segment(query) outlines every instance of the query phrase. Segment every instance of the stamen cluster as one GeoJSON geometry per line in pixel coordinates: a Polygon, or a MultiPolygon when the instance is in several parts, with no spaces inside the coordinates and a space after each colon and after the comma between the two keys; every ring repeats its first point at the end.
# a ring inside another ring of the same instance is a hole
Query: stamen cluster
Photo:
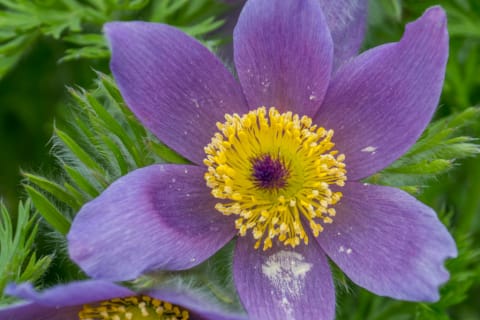
{"type": "Polygon", "coordinates": [[[240,235],[244,237],[249,229],[256,241],[255,248],[259,248],[263,239],[263,251],[272,247],[272,240],[276,238],[285,245],[296,247],[302,240],[307,245],[309,238],[303,224],[308,224],[315,238],[323,229],[322,224],[331,223],[336,213],[333,207],[341,198],[342,192],[333,192],[329,186],[335,185],[341,187],[346,182],[345,156],[332,149],[335,145],[331,140],[334,132],[312,124],[312,119],[306,116],[301,117],[290,112],[281,114],[273,107],[267,111],[264,106],[241,116],[234,114],[225,116],[226,123],[216,123],[219,130],[205,150],[207,156],[204,163],[208,168],[204,178],[213,196],[224,201],[217,203],[215,208],[225,215],[238,215],[235,223],[240,235]]]}
{"type": "Polygon", "coordinates": [[[139,319],[164,320],[189,320],[189,312],[186,310],[180,307],[167,302],[152,298],[145,295],[122,298],[117,298],[101,302],[97,305],[84,305],[83,309],[79,312],[79,320],[118,320],[122,319],[135,320],[139,319]]]}

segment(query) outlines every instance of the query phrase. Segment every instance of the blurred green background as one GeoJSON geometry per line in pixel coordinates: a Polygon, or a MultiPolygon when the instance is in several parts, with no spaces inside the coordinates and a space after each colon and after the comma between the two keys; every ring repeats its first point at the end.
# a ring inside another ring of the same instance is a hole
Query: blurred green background
{"type": "MultiPolygon", "coordinates": [[[[0,1],[0,196],[8,208],[15,209],[19,198],[26,194],[21,185],[21,170],[38,172],[51,177],[57,173],[54,157],[50,154],[54,122],[59,126],[68,122],[69,97],[66,87],[92,87],[95,70],[108,73],[108,51],[101,36],[101,27],[106,21],[135,19],[164,22],[179,26],[211,47],[219,49],[223,58],[230,62],[229,38],[242,2],[205,0],[193,1],[57,1],[53,0],[33,1],[0,1]]],[[[450,267],[459,269],[454,288],[447,288],[455,297],[435,305],[421,305],[389,302],[386,311],[376,312],[385,301],[357,288],[352,298],[340,290],[339,319],[410,319],[411,317],[396,318],[395,310],[411,308],[412,317],[420,319],[456,319],[480,319],[480,307],[477,300],[480,295],[480,252],[476,250],[480,241],[480,164],[478,156],[457,162],[455,168],[433,180],[418,196],[423,201],[450,218],[448,222],[461,248],[462,256],[456,264],[452,262],[450,267]]],[[[454,115],[480,103],[480,0],[406,1],[383,0],[370,2],[368,31],[363,49],[399,39],[407,22],[417,18],[430,5],[441,4],[447,12],[450,37],[450,55],[443,93],[435,120],[454,115]]],[[[476,121],[464,129],[462,135],[480,137],[480,124],[476,121]]]]}

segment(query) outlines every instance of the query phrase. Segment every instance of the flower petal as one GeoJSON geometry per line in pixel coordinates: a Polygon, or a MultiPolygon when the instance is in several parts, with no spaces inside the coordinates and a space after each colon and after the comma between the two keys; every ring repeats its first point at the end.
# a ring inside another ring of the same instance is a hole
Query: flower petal
{"type": "Polygon", "coordinates": [[[335,295],[332,277],[325,254],[315,242],[306,246],[302,244],[294,248],[276,244],[266,251],[254,249],[254,240],[249,236],[238,238],[234,256],[234,279],[238,293],[250,319],[260,319],[264,320],[285,319],[324,320],[333,319],[335,314],[335,295]]]}
{"type": "Polygon", "coordinates": [[[363,41],[366,27],[368,1],[364,0],[338,0],[334,1],[328,0],[319,0],[328,25],[334,44],[334,67],[337,68],[345,62],[356,55],[363,41]]]}
{"type": "Polygon", "coordinates": [[[448,38],[445,13],[439,6],[426,11],[420,19],[407,25],[405,33],[400,42],[381,46],[368,51],[341,67],[333,78],[323,104],[313,121],[335,132],[333,139],[339,151],[346,154],[347,171],[349,180],[357,180],[368,176],[384,168],[405,152],[418,138],[430,120],[439,100],[443,82],[448,52],[448,38]]]}
{"type": "Polygon", "coordinates": [[[333,55],[333,46],[330,34],[318,0],[308,0],[304,1],[288,0],[273,1],[269,0],[251,0],[245,4],[234,32],[234,58],[239,78],[250,108],[255,109],[261,106],[274,106],[282,112],[291,111],[303,115],[313,116],[323,100],[330,77],[333,55]]]}
{"type": "Polygon", "coordinates": [[[46,306],[55,307],[62,306],[62,307],[82,305],[94,302],[135,295],[135,293],[128,289],[109,282],[98,280],[83,281],[75,282],[63,285],[58,285],[39,293],[29,283],[25,283],[18,285],[9,285],[6,289],[6,294],[46,306]]]}
{"type": "Polygon", "coordinates": [[[357,284],[377,294],[405,300],[420,301],[435,301],[439,298],[438,287],[449,279],[449,275],[443,266],[444,260],[450,257],[455,257],[457,253],[454,241],[433,210],[403,191],[394,188],[349,182],[342,190],[344,195],[336,207],[337,214],[332,224],[327,226],[317,239],[321,246],[333,261],[357,284]]]}
{"type": "Polygon", "coordinates": [[[126,280],[135,278],[143,272],[159,269],[170,270],[186,269],[201,263],[229,241],[236,233],[233,220],[229,217],[225,217],[214,209],[215,199],[211,196],[203,178],[204,169],[196,166],[172,165],[153,165],[148,167],[136,170],[121,178],[108,187],[100,196],[83,206],[73,222],[68,236],[70,257],[77,263],[92,277],[113,280],[126,280]]]}
{"type": "Polygon", "coordinates": [[[40,293],[36,292],[30,284],[26,283],[18,285],[9,285],[6,289],[6,294],[20,298],[29,301],[21,302],[16,305],[4,307],[0,311],[0,319],[7,320],[65,320],[76,319],[84,304],[120,297],[125,297],[135,294],[127,289],[108,282],[90,280],[88,281],[76,282],[64,285],[60,285],[46,290],[40,293]]]}
{"type": "Polygon", "coordinates": [[[129,107],[144,125],[150,130],[163,142],[194,163],[201,164],[205,156],[203,149],[210,141],[216,130],[215,122],[224,120],[225,113],[242,112],[247,110],[241,88],[231,74],[211,52],[198,42],[175,28],[161,24],[138,22],[116,22],[106,24],[105,29],[112,52],[111,69],[124,99],[129,107]]]}
{"type": "Polygon", "coordinates": [[[28,303],[23,302],[17,304],[6,307],[0,307],[0,319],[5,320],[33,320],[31,319],[40,320],[68,320],[75,319],[75,318],[82,307],[66,307],[61,309],[57,309],[53,307],[48,307],[34,303],[26,302],[28,303]]]}

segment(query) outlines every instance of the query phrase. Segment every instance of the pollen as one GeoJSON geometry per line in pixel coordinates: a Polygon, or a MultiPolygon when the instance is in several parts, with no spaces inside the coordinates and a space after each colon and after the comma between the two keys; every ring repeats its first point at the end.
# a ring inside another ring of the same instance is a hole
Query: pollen
{"type": "Polygon", "coordinates": [[[287,112],[281,114],[273,107],[267,110],[264,106],[241,116],[237,114],[226,114],[224,123],[217,123],[218,132],[213,136],[210,144],[205,147],[206,157],[203,162],[207,167],[205,178],[207,186],[211,188],[212,195],[220,200],[214,207],[223,214],[236,216],[235,225],[240,236],[246,236],[248,232],[256,241],[255,250],[262,246],[265,251],[272,247],[273,241],[277,240],[287,246],[295,247],[301,243],[308,244],[310,234],[317,237],[326,224],[332,223],[336,212],[334,207],[342,197],[341,189],[346,181],[345,155],[335,150],[332,140],[334,132],[313,124],[311,118],[287,112]]]}
{"type": "Polygon", "coordinates": [[[152,298],[145,295],[141,295],[139,296],[135,296],[123,298],[117,298],[101,302],[95,305],[84,305],[82,310],[79,313],[79,320],[138,320],[142,319],[147,320],[188,320],[190,315],[188,311],[180,307],[167,302],[152,298]]]}

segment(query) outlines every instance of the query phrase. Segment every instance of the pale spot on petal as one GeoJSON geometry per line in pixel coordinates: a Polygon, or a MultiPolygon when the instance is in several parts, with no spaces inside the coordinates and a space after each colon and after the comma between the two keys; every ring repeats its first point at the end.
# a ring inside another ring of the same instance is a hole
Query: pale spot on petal
{"type": "Polygon", "coordinates": [[[282,295],[290,297],[297,297],[301,294],[304,287],[306,274],[312,269],[312,263],[305,262],[305,258],[300,253],[289,251],[284,251],[282,250],[270,256],[262,266],[262,271],[276,289],[283,293],[282,295]]]}
{"type": "Polygon", "coordinates": [[[366,152],[370,153],[375,154],[375,153],[377,149],[377,147],[372,146],[368,146],[364,148],[360,151],[362,152],[366,152]]]}
{"type": "Polygon", "coordinates": [[[285,316],[287,320],[294,319],[294,308],[291,303],[303,294],[303,290],[305,286],[305,279],[306,275],[311,269],[313,265],[305,261],[305,257],[301,254],[297,252],[287,251],[282,250],[270,256],[262,266],[262,272],[269,280],[275,290],[270,291],[272,295],[276,292],[281,298],[278,302],[278,306],[283,309],[285,316]]]}

